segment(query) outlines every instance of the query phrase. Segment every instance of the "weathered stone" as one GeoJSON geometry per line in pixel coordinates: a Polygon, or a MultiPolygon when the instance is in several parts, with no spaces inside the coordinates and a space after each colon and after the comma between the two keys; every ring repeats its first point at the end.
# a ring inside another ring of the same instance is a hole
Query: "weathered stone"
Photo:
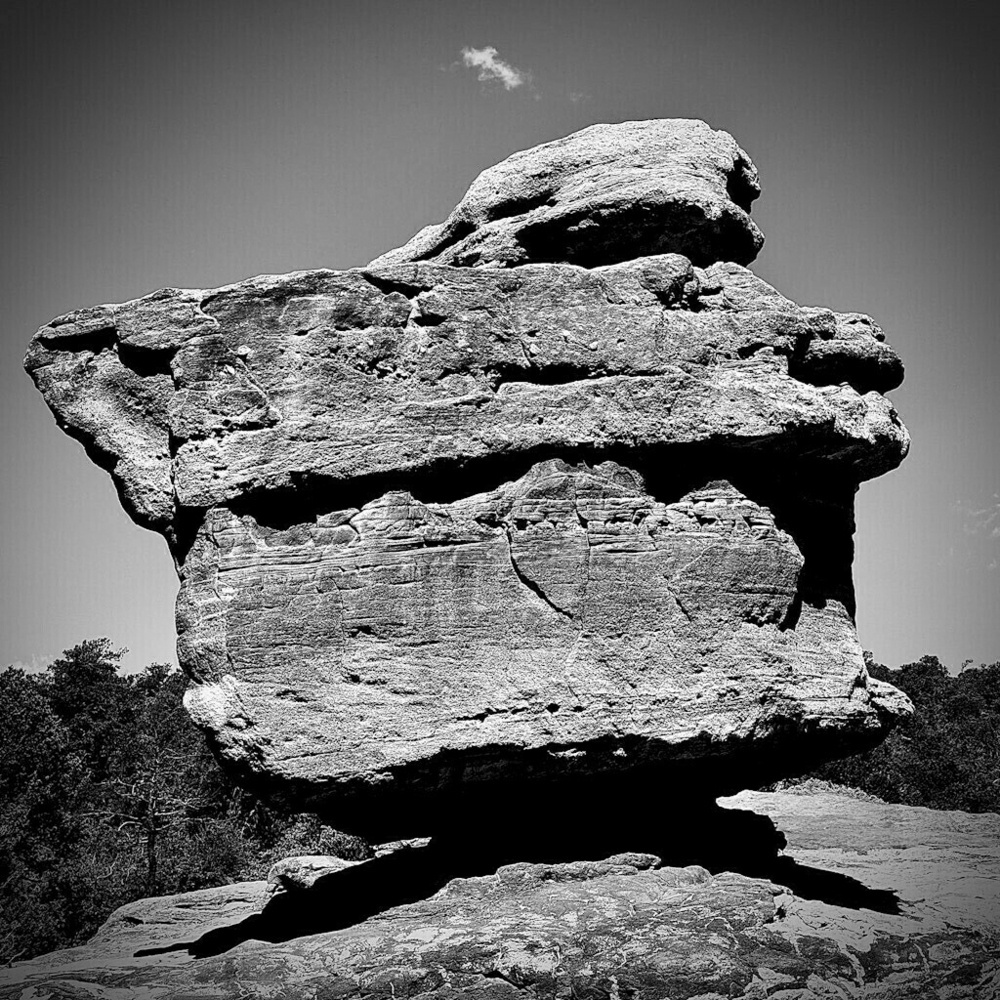
{"type": "Polygon", "coordinates": [[[425,847],[430,842],[430,838],[409,838],[393,841],[389,841],[375,845],[373,849],[375,857],[384,857],[396,852],[412,850],[421,847],[425,847]]]}
{"type": "Polygon", "coordinates": [[[658,253],[681,253],[700,265],[726,260],[747,264],[755,258],[764,238],[749,216],[750,205],[760,192],[755,166],[731,136],[698,120],[672,119],[594,125],[563,138],[514,154],[481,174],[443,224],[426,227],[405,245],[378,258],[376,264],[430,260],[460,266],[510,267],[532,262],[570,262],[590,267],[658,253]]]}
{"type": "Polygon", "coordinates": [[[147,902],[147,921],[138,926],[114,917],[90,944],[0,971],[0,998],[48,997],[106,1000],[263,996],[480,998],[647,997],[754,1000],[930,1000],[989,1000],[1000,989],[1000,818],[883,805],[836,794],[742,793],[717,812],[715,845],[698,835],[674,864],[670,854],[657,855],[644,838],[666,824],[637,825],[641,812],[619,819],[616,836],[621,848],[599,860],[530,860],[498,867],[466,863],[467,874],[449,878],[447,865],[419,891],[434,848],[417,849],[388,860],[367,861],[318,881],[293,899],[282,896],[226,929],[207,917],[202,927],[155,922],[156,905],[174,914],[182,897],[147,902]],[[771,824],[746,809],[769,815],[785,833],[786,855],[777,858],[752,831],[771,824]]]}
{"type": "Polygon", "coordinates": [[[50,970],[62,965],[72,965],[81,961],[88,962],[98,953],[104,958],[128,962],[137,951],[170,947],[179,941],[197,938],[214,931],[222,931],[260,913],[267,897],[267,882],[260,880],[243,882],[172,895],[140,899],[117,908],[86,944],[47,955],[32,963],[50,970]]]}
{"type": "Polygon", "coordinates": [[[838,464],[853,482],[883,473],[900,462],[909,442],[891,406],[878,394],[899,385],[903,367],[869,317],[795,306],[745,269],[732,265],[701,271],[675,255],[590,270],[566,265],[531,266],[500,274],[426,265],[343,272],[320,271],[256,278],[217,290],[164,290],[140,300],[64,316],[38,331],[25,363],[61,423],[109,464],[126,507],[139,523],[171,533],[174,508],[207,508],[256,492],[299,488],[320,480],[342,485],[340,507],[358,493],[354,481],[432,473],[500,459],[688,444],[711,445],[838,464]]]}
{"type": "Polygon", "coordinates": [[[752,167],[730,138],[696,122],[601,126],[510,160],[476,181],[442,238],[474,223],[450,249],[413,252],[436,261],[259,277],[214,290],[164,290],[131,302],[68,314],[38,331],[25,363],[58,419],[112,474],[132,518],[168,537],[181,580],[178,608],[179,658],[193,680],[188,707],[241,778],[375,837],[432,833],[462,810],[461,796],[569,794],[567,784],[666,776],[703,796],[782,776],[873,743],[909,705],[903,695],[868,679],[853,625],[853,495],[859,483],[898,465],[909,439],[884,393],[899,384],[903,367],[869,317],[796,305],[726,255],[758,237],[741,206],[757,190],[752,167]]]}
{"type": "MultiPolygon", "coordinates": [[[[196,684],[185,699],[193,718],[214,734],[223,756],[257,782],[293,784],[342,825],[389,821],[396,830],[433,823],[443,795],[487,788],[503,768],[533,779],[629,771],[683,758],[724,765],[713,779],[733,791],[760,774],[791,716],[797,736],[860,746],[873,742],[903,705],[866,678],[850,615],[835,588],[834,566],[812,568],[825,597],[801,601],[802,554],[792,537],[776,527],[771,511],[749,500],[728,482],[712,483],[665,504],[646,493],[637,475],[610,462],[593,468],[550,461],[497,490],[448,504],[423,504],[406,493],[389,493],[362,508],[333,512],[282,530],[221,507],[210,512],[186,560],[178,603],[179,651],[196,684]]],[[[827,515],[822,532],[849,536],[827,515]]]]}
{"type": "Polygon", "coordinates": [[[304,855],[281,859],[270,867],[266,882],[265,899],[279,892],[299,892],[312,887],[318,879],[337,872],[360,862],[347,860],[329,855],[304,855]]]}

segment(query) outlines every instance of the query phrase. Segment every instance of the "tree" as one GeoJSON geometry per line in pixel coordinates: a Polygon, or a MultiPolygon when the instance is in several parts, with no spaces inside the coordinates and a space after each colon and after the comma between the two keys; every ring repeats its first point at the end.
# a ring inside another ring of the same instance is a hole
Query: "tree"
{"type": "Polygon", "coordinates": [[[166,664],[152,664],[133,684],[138,698],[127,766],[121,763],[109,780],[108,817],[119,833],[131,836],[142,857],[142,893],[150,896],[167,889],[172,892],[220,882],[232,871],[205,873],[197,852],[206,823],[215,827],[215,837],[230,840],[217,822],[228,808],[231,789],[207,749],[203,735],[193,726],[182,706],[185,678],[166,664]],[[165,859],[170,866],[165,879],[162,870],[165,859]]]}
{"type": "Polygon", "coordinates": [[[122,654],[107,639],[87,640],[68,650],[42,675],[30,676],[11,668],[0,675],[0,963],[77,943],[88,938],[116,907],[146,895],[187,891],[261,876],[276,858],[299,853],[335,853],[358,858],[372,855],[365,841],[336,832],[315,817],[298,815],[261,803],[236,787],[219,766],[182,706],[185,677],[165,664],[152,664],[139,675],[123,675],[117,670],[122,654]]]}
{"type": "Polygon", "coordinates": [[[889,681],[909,695],[916,709],[912,718],[903,722],[882,744],[867,753],[825,765],[813,776],[861,789],[890,802],[975,812],[1000,811],[1000,663],[974,668],[965,667],[955,676],[934,656],[926,656],[895,671],[869,661],[869,672],[877,679],[889,681]]]}
{"type": "Polygon", "coordinates": [[[50,706],[43,683],[11,667],[0,674],[0,902],[0,964],[62,944],[71,933],[72,913],[63,900],[84,840],[80,815],[83,766],[71,749],[69,736],[50,706]]]}
{"type": "Polygon", "coordinates": [[[91,783],[97,785],[104,781],[128,751],[129,734],[134,728],[137,705],[136,693],[130,681],[118,673],[118,665],[126,650],[113,648],[107,638],[85,641],[68,650],[48,668],[49,700],[52,710],[64,724],[77,754],[86,766],[91,783]]]}

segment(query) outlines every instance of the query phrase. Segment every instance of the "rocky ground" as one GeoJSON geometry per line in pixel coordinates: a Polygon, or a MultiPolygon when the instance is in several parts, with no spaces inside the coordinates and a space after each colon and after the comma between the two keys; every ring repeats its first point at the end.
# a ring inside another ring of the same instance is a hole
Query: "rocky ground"
{"type": "Polygon", "coordinates": [[[470,844],[419,844],[315,877],[315,864],[304,877],[243,884],[135,903],[114,913],[90,943],[3,971],[0,996],[8,1000],[216,997],[321,998],[376,997],[479,998],[541,997],[696,1000],[849,998],[987,1000],[1000,994],[1000,817],[886,805],[828,789],[802,792],[742,793],[689,820],[672,814],[669,794],[634,803],[634,814],[591,820],[583,806],[558,829],[525,830],[533,817],[520,816],[521,837],[508,840],[507,855],[523,858],[495,867],[499,838],[470,844]]]}

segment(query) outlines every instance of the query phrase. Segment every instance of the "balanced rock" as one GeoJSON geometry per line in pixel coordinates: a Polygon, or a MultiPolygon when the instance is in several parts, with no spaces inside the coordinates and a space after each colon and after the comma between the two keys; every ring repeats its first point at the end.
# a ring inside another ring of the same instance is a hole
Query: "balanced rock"
{"type": "Polygon", "coordinates": [[[192,680],[187,707],[240,778],[375,837],[412,837],[446,824],[477,795],[571,795],[624,780],[670,782],[709,796],[766,781],[872,745],[909,707],[904,695],[868,678],[853,623],[853,496],[859,484],[898,465],[909,437],[884,394],[902,380],[901,364],[870,317],[796,305],[735,261],[730,221],[757,246],[745,211],[756,173],[731,139],[697,122],[596,127],[486,172],[456,212],[477,220],[477,259],[419,250],[435,262],[385,262],[362,269],[264,276],[214,290],[164,290],[131,302],[70,313],[38,330],[25,363],[57,418],[112,475],[131,517],[168,537],[181,581],[177,610],[180,660],[192,680]],[[526,205],[516,185],[545,175],[553,205],[526,205]],[[548,218],[551,257],[518,235],[548,218]],[[577,209],[602,220],[584,253],[577,209]],[[490,204],[513,206],[520,210],[490,217],[490,204]],[[534,247],[526,257],[506,253],[514,245],[534,247]]]}
{"type": "Polygon", "coordinates": [[[721,260],[750,263],[763,243],[763,235],[749,216],[751,203],[760,193],[756,169],[746,154],[727,133],[713,130],[700,120],[641,120],[612,125],[598,124],[564,138],[513,155],[482,173],[444,223],[424,228],[405,245],[378,258],[373,264],[432,261],[460,266],[512,267],[531,262],[570,262],[590,267],[663,252],[682,253],[698,265],[721,260]]]}

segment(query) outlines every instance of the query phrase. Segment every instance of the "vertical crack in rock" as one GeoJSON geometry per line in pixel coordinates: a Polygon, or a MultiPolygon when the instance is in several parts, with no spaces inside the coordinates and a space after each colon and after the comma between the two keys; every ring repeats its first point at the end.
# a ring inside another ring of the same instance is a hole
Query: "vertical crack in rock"
{"type": "Polygon", "coordinates": [[[580,608],[586,607],[588,591],[591,581],[591,562],[593,554],[593,546],[590,536],[588,519],[583,516],[579,509],[579,498],[574,496],[574,508],[577,519],[583,531],[583,537],[586,544],[583,571],[583,588],[580,600],[580,608]]]}
{"type": "Polygon", "coordinates": [[[671,591],[671,596],[676,606],[680,611],[688,622],[693,622],[692,615],[675,592],[671,591]]]}
{"type": "Polygon", "coordinates": [[[547,596],[541,587],[521,570],[513,552],[513,539],[510,527],[506,527],[505,532],[508,543],[508,553],[511,566],[517,578],[526,588],[560,616],[570,620],[574,620],[574,615],[556,604],[547,596]]]}

